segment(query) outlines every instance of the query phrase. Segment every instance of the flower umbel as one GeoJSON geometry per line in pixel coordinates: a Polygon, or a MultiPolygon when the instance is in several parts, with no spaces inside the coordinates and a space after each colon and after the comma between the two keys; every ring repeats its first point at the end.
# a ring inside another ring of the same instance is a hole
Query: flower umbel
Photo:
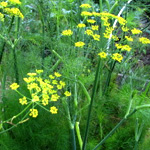
{"type": "Polygon", "coordinates": [[[10,88],[13,90],[17,90],[19,87],[20,86],[16,83],[14,83],[10,85],[10,88]]]}
{"type": "Polygon", "coordinates": [[[86,44],[85,43],[80,41],[75,43],[75,47],[79,47],[84,48],[82,47],[86,44]]]}
{"type": "Polygon", "coordinates": [[[104,60],[107,56],[107,53],[104,52],[100,52],[98,55],[101,57],[99,58],[104,58],[104,60]]]}
{"type": "Polygon", "coordinates": [[[38,110],[36,109],[30,109],[30,113],[29,116],[33,116],[31,117],[36,118],[38,115],[38,110]]]}
{"type": "Polygon", "coordinates": [[[53,106],[51,107],[50,108],[50,112],[53,114],[57,114],[58,109],[54,106],[53,106]]]}

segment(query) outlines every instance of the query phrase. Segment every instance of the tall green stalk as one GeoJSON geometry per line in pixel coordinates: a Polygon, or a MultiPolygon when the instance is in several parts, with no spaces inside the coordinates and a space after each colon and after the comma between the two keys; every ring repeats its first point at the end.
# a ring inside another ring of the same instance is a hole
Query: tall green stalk
{"type": "MultiPolygon", "coordinates": [[[[6,44],[6,41],[5,40],[2,44],[0,56],[0,65],[2,63],[2,59],[5,48],[6,44]]],[[[9,25],[7,33],[9,35],[10,32],[12,28],[15,16],[14,18],[14,15],[11,19],[10,25],[9,25]]]]}
{"type": "Polygon", "coordinates": [[[45,23],[43,14],[42,10],[44,9],[43,6],[43,2],[38,0],[39,5],[37,5],[39,12],[39,16],[41,21],[42,27],[42,36],[43,40],[42,38],[43,41],[42,46],[41,50],[42,48],[41,52],[42,50],[42,69],[45,69],[43,68],[44,64],[44,58],[45,44],[45,23]]]}
{"type": "Polygon", "coordinates": [[[95,95],[97,90],[98,81],[99,81],[100,67],[101,62],[100,57],[98,63],[98,64],[96,72],[95,79],[94,83],[93,88],[91,99],[88,112],[88,115],[86,127],[84,138],[82,150],[85,150],[86,148],[87,139],[89,127],[90,120],[92,108],[94,99],[95,99],[95,95]]]}

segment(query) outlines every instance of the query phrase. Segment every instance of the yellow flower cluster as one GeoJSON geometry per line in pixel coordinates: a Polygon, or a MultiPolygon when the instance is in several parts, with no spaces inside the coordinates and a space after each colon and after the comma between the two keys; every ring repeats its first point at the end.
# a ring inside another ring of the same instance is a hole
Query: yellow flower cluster
{"type": "Polygon", "coordinates": [[[124,37],[128,40],[126,41],[131,41],[132,43],[133,39],[134,38],[127,36],[124,37]]]}
{"type": "Polygon", "coordinates": [[[73,30],[72,32],[69,28],[68,30],[64,30],[62,33],[62,35],[67,36],[71,36],[73,34],[73,30]]]}
{"type": "Polygon", "coordinates": [[[105,38],[109,38],[111,33],[112,33],[114,29],[112,28],[114,27],[107,27],[105,31],[105,33],[103,33],[105,38]]]}
{"type": "Polygon", "coordinates": [[[131,49],[132,48],[128,45],[116,44],[115,45],[117,49],[121,49],[123,51],[130,51],[131,49]]]}
{"type": "Polygon", "coordinates": [[[139,41],[143,44],[150,44],[150,40],[148,38],[142,37],[138,39],[140,40],[139,41]]]}
{"type": "Polygon", "coordinates": [[[86,44],[85,43],[80,41],[75,43],[75,47],[79,47],[84,48],[82,47],[86,44]]]}
{"type": "Polygon", "coordinates": [[[83,11],[81,12],[81,16],[87,16],[85,17],[92,16],[92,13],[91,12],[83,11]]]}
{"type": "Polygon", "coordinates": [[[82,23],[81,23],[77,25],[78,28],[82,28],[86,27],[86,25],[82,23]]]}
{"type": "Polygon", "coordinates": [[[88,29],[85,31],[85,34],[92,36],[94,35],[92,34],[94,34],[92,30],[88,29]]]}
{"type": "Polygon", "coordinates": [[[12,16],[16,16],[22,18],[23,20],[24,16],[23,15],[18,8],[5,8],[4,11],[10,15],[12,16]]]}
{"type": "MultiPolygon", "coordinates": [[[[59,100],[61,96],[60,93],[64,93],[64,96],[69,97],[67,96],[71,96],[71,93],[68,91],[64,91],[63,89],[65,86],[66,85],[64,81],[60,80],[61,74],[57,72],[53,72],[55,73],[48,76],[50,77],[47,79],[42,79],[41,76],[42,72],[43,74],[43,70],[36,70],[36,72],[26,74],[29,76],[26,78],[24,78],[24,80],[27,84],[27,88],[30,92],[31,94],[31,98],[28,98],[24,96],[18,100],[21,105],[26,105],[30,103],[32,103],[33,108],[31,110],[30,108],[30,113],[29,115],[33,117],[37,117],[38,115],[38,110],[36,109],[34,109],[35,104],[36,104],[43,106],[41,107],[46,106],[52,102],[55,102],[59,100]],[[65,92],[62,92],[63,91],[65,92]]],[[[16,90],[19,93],[17,90],[19,86],[17,83],[13,83],[10,87],[12,90],[16,90]]],[[[50,106],[50,111],[52,114],[56,114],[58,110],[55,106],[51,107],[50,106]]]]}
{"type": "Polygon", "coordinates": [[[132,34],[138,34],[142,33],[142,31],[138,29],[135,28],[131,30],[132,34]]]}
{"type": "Polygon", "coordinates": [[[24,95],[24,97],[19,99],[19,103],[23,105],[27,105],[27,99],[24,95]]]}
{"type": "Polygon", "coordinates": [[[0,6],[5,7],[7,7],[8,3],[6,2],[0,2],[0,6]]]}
{"type": "Polygon", "coordinates": [[[58,109],[54,106],[50,108],[50,112],[53,114],[57,114],[58,109]]]}
{"type": "Polygon", "coordinates": [[[123,57],[122,55],[118,53],[114,53],[112,56],[112,59],[117,61],[120,62],[122,61],[123,57]]]}
{"type": "Polygon", "coordinates": [[[107,57],[107,53],[103,52],[101,52],[97,55],[101,56],[99,57],[105,59],[107,57]]]}
{"type": "Polygon", "coordinates": [[[98,31],[99,27],[98,25],[93,25],[91,26],[92,30],[93,30],[96,31],[94,30],[98,31]]]}
{"type": "Polygon", "coordinates": [[[87,22],[93,24],[96,22],[96,21],[92,19],[88,19],[87,22]]]}
{"type": "Polygon", "coordinates": [[[91,8],[92,6],[88,4],[83,4],[79,6],[82,8],[91,8]]]}
{"type": "Polygon", "coordinates": [[[30,113],[29,116],[33,116],[31,117],[36,118],[38,115],[38,110],[36,109],[30,109],[30,113]]]}
{"type": "Polygon", "coordinates": [[[100,41],[100,35],[96,34],[94,34],[93,37],[94,40],[99,41],[100,41]]]}
{"type": "Polygon", "coordinates": [[[21,2],[18,0],[8,0],[9,2],[15,5],[16,4],[21,5],[21,2]]]}
{"type": "Polygon", "coordinates": [[[16,83],[14,83],[10,85],[10,88],[13,90],[17,90],[19,87],[20,86],[16,83]]]}

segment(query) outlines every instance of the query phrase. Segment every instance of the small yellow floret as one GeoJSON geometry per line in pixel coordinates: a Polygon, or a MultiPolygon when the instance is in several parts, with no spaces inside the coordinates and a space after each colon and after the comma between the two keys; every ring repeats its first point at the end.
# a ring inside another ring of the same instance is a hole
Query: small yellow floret
{"type": "Polygon", "coordinates": [[[63,94],[66,94],[64,95],[68,97],[71,96],[71,93],[68,91],[67,91],[63,94]]]}
{"type": "Polygon", "coordinates": [[[104,58],[104,60],[107,56],[107,53],[104,52],[100,52],[98,55],[101,57],[99,58],[104,58]]]}
{"type": "Polygon", "coordinates": [[[79,6],[82,8],[91,8],[92,6],[88,4],[83,4],[79,6]]]}
{"type": "Polygon", "coordinates": [[[81,23],[77,25],[78,28],[82,28],[86,27],[86,25],[82,23],[81,23]]]}
{"type": "Polygon", "coordinates": [[[86,44],[85,43],[80,41],[75,43],[75,47],[79,47],[84,48],[82,47],[86,44]]]}
{"type": "Polygon", "coordinates": [[[13,90],[17,90],[18,87],[19,89],[19,85],[16,83],[14,83],[10,85],[10,88],[13,90]]]}
{"type": "Polygon", "coordinates": [[[18,0],[8,0],[10,3],[15,4],[21,5],[21,2],[18,0]]]}
{"type": "Polygon", "coordinates": [[[51,107],[50,108],[50,112],[53,114],[57,114],[58,109],[54,106],[53,106],[51,107]]]}
{"type": "Polygon", "coordinates": [[[25,96],[24,97],[19,99],[19,103],[23,105],[27,105],[27,100],[25,96]]]}
{"type": "Polygon", "coordinates": [[[30,109],[30,114],[28,114],[34,118],[36,118],[38,115],[38,110],[36,109],[30,109]]]}
{"type": "Polygon", "coordinates": [[[142,31],[138,29],[135,28],[131,30],[132,34],[138,34],[142,33],[142,31]]]}
{"type": "Polygon", "coordinates": [[[62,33],[63,36],[71,36],[73,34],[73,30],[72,32],[69,28],[68,30],[64,30],[62,33]]]}

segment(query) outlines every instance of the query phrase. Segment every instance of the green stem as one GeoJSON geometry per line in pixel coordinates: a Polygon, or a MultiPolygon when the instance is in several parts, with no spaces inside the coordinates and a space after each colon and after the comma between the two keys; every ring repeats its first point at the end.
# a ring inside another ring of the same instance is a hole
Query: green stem
{"type": "Polygon", "coordinates": [[[103,93],[104,96],[107,91],[110,84],[112,72],[113,72],[116,62],[116,61],[111,64],[112,65],[110,70],[109,71],[106,82],[105,87],[103,93]]]}
{"type": "Polygon", "coordinates": [[[116,1],[109,11],[109,13],[111,13],[115,10],[118,5],[118,1],[116,1]]]}
{"type": "MultiPolygon", "coordinates": [[[[2,63],[2,59],[3,55],[5,49],[6,41],[4,41],[1,48],[0,59],[0,65],[2,63]]],[[[13,25],[14,19],[14,15],[11,19],[11,20],[7,33],[9,34],[13,25]]]]}
{"type": "Polygon", "coordinates": [[[74,123],[72,123],[69,109],[68,105],[65,98],[64,100],[63,98],[62,102],[66,112],[69,123],[69,127],[71,132],[72,138],[72,144],[73,150],[76,150],[76,141],[74,127],[75,127],[74,123]]]}
{"type": "Polygon", "coordinates": [[[95,81],[94,82],[92,94],[90,103],[88,112],[88,116],[87,121],[85,133],[83,144],[82,150],[85,150],[86,146],[88,133],[90,120],[91,114],[93,103],[95,96],[96,92],[99,79],[98,77],[99,77],[100,70],[100,66],[101,62],[99,57],[99,59],[97,69],[95,77],[95,81]]]}
{"type": "Polygon", "coordinates": [[[14,46],[13,51],[14,65],[14,69],[15,73],[16,83],[20,84],[19,83],[19,75],[17,62],[17,58],[16,54],[15,47],[14,46]]]}
{"type": "Polygon", "coordinates": [[[79,143],[80,149],[81,150],[82,150],[83,142],[81,136],[79,125],[79,122],[76,122],[75,127],[76,127],[76,131],[79,143]]]}
{"type": "Polygon", "coordinates": [[[109,12],[110,10],[110,5],[109,0],[105,0],[108,10],[109,12]]]}
{"type": "Polygon", "coordinates": [[[26,111],[32,104],[31,102],[30,104],[29,104],[19,113],[15,116],[14,116],[11,118],[7,120],[2,122],[3,123],[7,123],[9,121],[14,119],[18,117],[26,111]]]}
{"type": "Polygon", "coordinates": [[[99,0],[100,8],[100,12],[103,12],[103,5],[102,0],[99,0]]]}

